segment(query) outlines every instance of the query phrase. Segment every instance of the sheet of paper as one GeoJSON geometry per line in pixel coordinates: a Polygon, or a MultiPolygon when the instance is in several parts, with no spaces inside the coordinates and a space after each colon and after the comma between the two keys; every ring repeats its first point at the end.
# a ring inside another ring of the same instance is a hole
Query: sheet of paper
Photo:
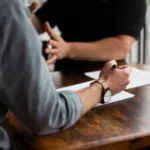
{"type": "MultiPolygon", "coordinates": [[[[39,37],[41,41],[47,41],[51,39],[47,32],[45,32],[41,34],[40,33],[39,37]]],[[[53,29],[57,35],[61,35],[62,34],[58,27],[59,26],[55,26],[53,29]]]]}
{"type": "MultiPolygon", "coordinates": [[[[134,68],[132,68],[132,72],[130,76],[130,80],[131,82],[127,87],[127,89],[138,87],[150,84],[150,72],[149,72],[142,70],[134,68]]],[[[96,71],[92,72],[89,72],[85,73],[85,75],[94,79],[98,79],[100,72],[101,71],[96,71]]]]}
{"type": "MultiPolygon", "coordinates": [[[[60,91],[67,91],[65,90],[73,91],[77,91],[85,88],[91,85],[89,84],[94,81],[93,80],[91,81],[82,83],[66,87],[64,87],[56,90],[59,92],[60,91]]],[[[134,97],[134,95],[130,93],[123,91],[113,96],[112,97],[109,103],[112,103],[124,100],[129,99],[133,97],[134,97]]],[[[100,104],[96,105],[98,106],[102,105],[100,104]]]]}
{"type": "Polygon", "coordinates": [[[50,40],[50,38],[47,32],[45,32],[41,34],[40,33],[39,37],[41,41],[46,41],[50,40]]]}

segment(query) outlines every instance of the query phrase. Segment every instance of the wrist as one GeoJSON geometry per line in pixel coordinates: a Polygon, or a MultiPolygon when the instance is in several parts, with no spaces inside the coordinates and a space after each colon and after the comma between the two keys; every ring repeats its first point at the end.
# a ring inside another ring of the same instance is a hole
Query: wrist
{"type": "Polygon", "coordinates": [[[99,80],[95,80],[92,84],[91,82],[91,86],[93,84],[97,84],[95,83],[99,84],[100,88],[101,86],[101,90],[100,93],[101,91],[101,96],[100,101],[102,104],[107,103],[111,100],[112,92],[111,90],[105,81],[101,79],[97,79],[99,80]]]}
{"type": "Polygon", "coordinates": [[[91,85],[92,91],[96,91],[97,95],[98,99],[97,97],[98,101],[97,103],[101,103],[102,99],[102,92],[103,88],[102,85],[97,82],[93,82],[91,85]]]}
{"type": "Polygon", "coordinates": [[[66,45],[66,54],[65,58],[69,58],[71,51],[71,43],[67,42],[66,43],[67,47],[66,45]]]}
{"type": "Polygon", "coordinates": [[[67,52],[68,50],[67,54],[67,58],[71,58],[70,59],[74,58],[74,54],[75,48],[76,47],[74,43],[73,42],[69,42],[66,44],[68,44],[68,48],[67,52]]]}

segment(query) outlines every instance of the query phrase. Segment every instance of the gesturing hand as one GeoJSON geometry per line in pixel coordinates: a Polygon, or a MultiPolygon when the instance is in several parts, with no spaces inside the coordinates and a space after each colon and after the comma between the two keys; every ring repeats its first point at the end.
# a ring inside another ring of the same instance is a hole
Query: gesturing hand
{"type": "Polygon", "coordinates": [[[50,49],[47,48],[45,51],[47,54],[51,54],[51,56],[49,60],[47,62],[48,66],[49,65],[55,64],[56,60],[60,60],[64,58],[67,58],[68,54],[70,50],[70,44],[64,41],[62,37],[56,34],[54,30],[51,27],[48,22],[45,22],[44,25],[44,27],[46,31],[51,38],[52,39],[48,41],[48,44],[52,46],[52,48],[50,49]]]}

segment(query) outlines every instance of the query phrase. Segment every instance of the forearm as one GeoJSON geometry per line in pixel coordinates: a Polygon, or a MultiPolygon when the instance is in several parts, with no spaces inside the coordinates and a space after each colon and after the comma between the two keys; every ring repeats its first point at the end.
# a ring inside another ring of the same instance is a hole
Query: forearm
{"type": "Polygon", "coordinates": [[[100,84],[96,83],[93,84],[89,87],[81,91],[77,92],[77,96],[78,94],[82,102],[83,107],[82,111],[82,115],[83,115],[89,111],[91,109],[97,104],[101,102],[101,98],[102,88],[100,84]]]}
{"type": "Polygon", "coordinates": [[[70,46],[71,48],[68,55],[68,58],[73,59],[78,59],[94,61],[106,61],[114,59],[117,60],[124,59],[128,54],[131,48],[134,41],[135,41],[134,38],[126,36],[126,40],[125,40],[122,38],[116,37],[112,37],[97,41],[89,43],[80,43],[74,42],[70,43],[70,46]]]}

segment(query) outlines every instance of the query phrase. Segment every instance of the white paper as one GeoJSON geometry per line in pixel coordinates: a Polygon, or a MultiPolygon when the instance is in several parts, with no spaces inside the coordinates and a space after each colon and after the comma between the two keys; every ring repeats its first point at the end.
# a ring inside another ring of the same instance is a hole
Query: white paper
{"type": "MultiPolygon", "coordinates": [[[[87,87],[89,87],[91,82],[93,82],[93,80],[91,81],[82,83],[66,87],[64,87],[56,90],[59,92],[60,91],[67,91],[65,90],[69,91],[67,90],[72,91],[78,91],[87,87]]],[[[134,95],[130,93],[123,91],[113,96],[112,97],[109,103],[112,103],[124,100],[129,99],[133,97],[134,97],[134,95]]],[[[102,105],[100,104],[96,105],[98,106],[102,105]]]]}
{"type": "MultiPolygon", "coordinates": [[[[45,32],[41,34],[40,33],[39,37],[41,41],[47,41],[51,39],[51,37],[47,34],[49,33],[45,32]]],[[[61,36],[62,33],[61,32],[58,27],[59,26],[55,26],[53,29],[57,35],[61,36]]]]}
{"type": "Polygon", "coordinates": [[[58,93],[60,91],[67,91],[65,90],[74,91],[78,91],[90,86],[90,83],[94,81],[93,79],[92,81],[90,81],[82,83],[69,86],[57,89],[58,93]]]}
{"type": "MultiPolygon", "coordinates": [[[[127,89],[138,87],[150,84],[150,72],[149,72],[142,70],[134,68],[132,68],[132,73],[131,71],[130,79],[131,83],[127,86],[127,89]]],[[[85,75],[94,79],[98,79],[100,72],[101,71],[92,71],[94,72],[89,72],[85,73],[85,75]]]]}
{"type": "Polygon", "coordinates": [[[50,38],[47,32],[45,32],[41,34],[40,33],[39,37],[41,41],[46,41],[50,40],[50,38]]]}

